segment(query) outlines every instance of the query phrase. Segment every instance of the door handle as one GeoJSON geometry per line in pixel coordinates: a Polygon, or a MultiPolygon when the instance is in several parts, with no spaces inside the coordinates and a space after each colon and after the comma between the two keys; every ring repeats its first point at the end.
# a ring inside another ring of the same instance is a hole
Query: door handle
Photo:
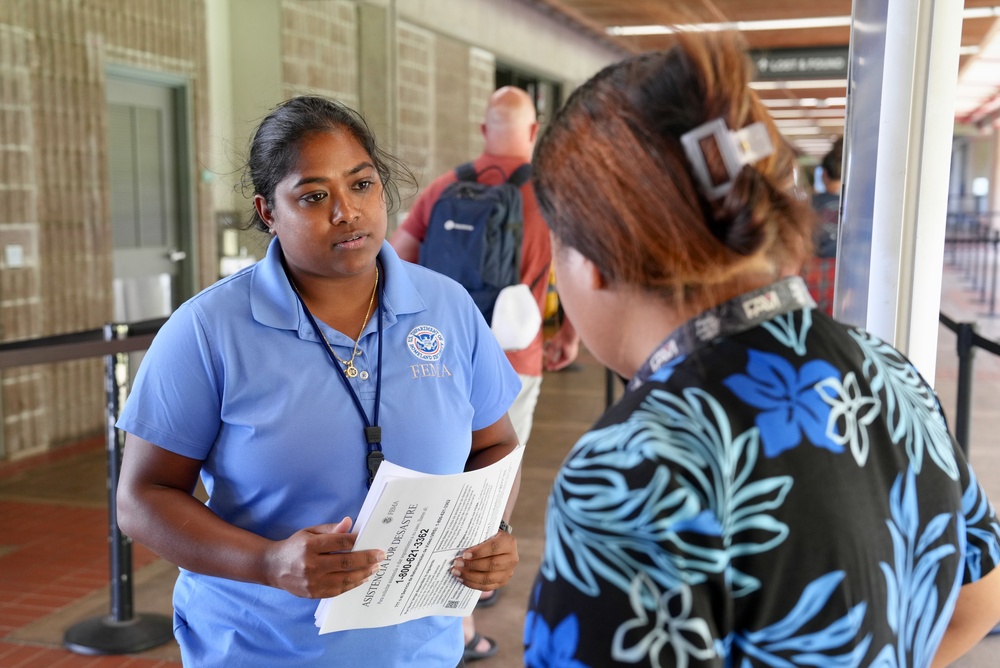
{"type": "Polygon", "coordinates": [[[173,263],[177,263],[185,260],[187,256],[186,252],[178,249],[170,249],[166,254],[166,258],[173,263]]]}

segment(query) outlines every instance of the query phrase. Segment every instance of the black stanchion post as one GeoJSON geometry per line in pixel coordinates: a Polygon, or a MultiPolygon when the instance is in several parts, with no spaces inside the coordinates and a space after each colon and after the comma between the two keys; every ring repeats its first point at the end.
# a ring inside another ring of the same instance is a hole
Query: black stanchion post
{"type": "Polygon", "coordinates": [[[980,260],[979,276],[977,280],[979,291],[979,303],[986,303],[986,298],[987,282],[988,260],[990,249],[989,245],[990,231],[988,226],[984,223],[980,234],[980,238],[976,245],[980,248],[979,252],[980,260]]]}
{"type": "Polygon", "coordinates": [[[954,247],[955,249],[954,239],[956,235],[956,217],[954,213],[948,213],[946,217],[946,224],[944,258],[945,263],[949,265],[954,265],[954,247]]]}
{"type": "Polygon", "coordinates": [[[975,286],[976,254],[976,247],[975,240],[979,232],[977,219],[970,219],[970,226],[968,235],[967,252],[966,277],[971,283],[973,290],[975,286]]]}
{"type": "Polygon", "coordinates": [[[1000,230],[993,230],[993,234],[991,242],[993,251],[992,268],[991,285],[989,303],[989,316],[995,316],[997,282],[998,272],[998,263],[1000,263],[1000,230]]]}
{"type": "Polygon", "coordinates": [[[979,245],[979,241],[981,234],[981,224],[977,222],[975,227],[975,231],[970,243],[971,261],[970,271],[971,279],[971,283],[970,288],[974,291],[978,290],[981,259],[979,245]]]}
{"type": "Polygon", "coordinates": [[[973,231],[972,230],[974,222],[971,216],[967,216],[965,220],[963,235],[963,249],[962,255],[961,268],[964,278],[968,279],[970,260],[970,255],[972,248],[973,231]]]}
{"type": "Polygon", "coordinates": [[[981,292],[983,281],[985,265],[985,252],[986,246],[984,242],[987,235],[986,224],[980,220],[978,225],[975,245],[976,253],[976,277],[973,284],[973,289],[981,292]]]}
{"type": "Polygon", "coordinates": [[[605,379],[606,398],[605,403],[607,409],[614,404],[615,398],[615,381],[616,383],[615,374],[608,368],[606,368],[605,379]]]}
{"type": "Polygon", "coordinates": [[[971,409],[971,399],[973,375],[973,361],[975,325],[971,323],[959,323],[957,334],[957,351],[959,359],[955,435],[957,441],[964,454],[968,456],[971,409]]]}
{"type": "MultiPolygon", "coordinates": [[[[125,435],[117,429],[115,424],[127,393],[129,379],[128,352],[105,355],[106,431],[108,465],[110,578],[110,615],[86,619],[69,628],[64,635],[64,646],[73,652],[91,655],[125,654],[139,652],[161,645],[172,639],[172,619],[166,615],[150,614],[135,615],[133,609],[132,542],[118,527],[116,497],[125,435]]],[[[125,339],[128,334],[128,324],[107,324],[104,329],[105,340],[125,339]]]]}

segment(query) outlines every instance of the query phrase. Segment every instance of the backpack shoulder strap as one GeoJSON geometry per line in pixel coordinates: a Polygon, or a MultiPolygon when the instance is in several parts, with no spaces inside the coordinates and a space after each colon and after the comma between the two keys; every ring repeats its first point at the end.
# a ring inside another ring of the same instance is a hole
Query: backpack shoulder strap
{"type": "Polygon", "coordinates": [[[473,182],[477,181],[477,174],[473,162],[467,162],[455,168],[455,174],[459,181],[469,181],[473,182]]]}
{"type": "Polygon", "coordinates": [[[533,291],[538,283],[543,277],[547,277],[551,271],[551,263],[547,264],[540,274],[530,283],[529,288],[533,291]]]}
{"type": "Polygon", "coordinates": [[[508,180],[508,182],[519,187],[527,183],[530,178],[532,171],[532,167],[531,163],[525,163],[516,169],[511,175],[508,180]]]}

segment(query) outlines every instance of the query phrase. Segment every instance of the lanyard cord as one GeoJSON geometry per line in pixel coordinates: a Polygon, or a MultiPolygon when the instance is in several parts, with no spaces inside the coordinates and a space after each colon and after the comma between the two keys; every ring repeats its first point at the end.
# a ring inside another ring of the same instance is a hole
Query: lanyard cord
{"type": "Polygon", "coordinates": [[[743,294],[709,309],[689,320],[664,339],[635,374],[627,386],[629,392],[639,388],[660,368],[671,361],[695,351],[710,341],[723,336],[730,336],[792,311],[816,306],[800,276],[790,276],[769,285],[743,294]]]}
{"type": "Polygon", "coordinates": [[[377,346],[376,387],[373,420],[370,421],[352,384],[340,367],[330,345],[315,318],[306,305],[302,297],[296,289],[294,291],[315,332],[325,344],[324,348],[336,371],[336,375],[341,378],[365,426],[364,431],[367,448],[366,462],[368,471],[368,487],[370,487],[379,466],[384,459],[381,446],[381,429],[379,422],[380,398],[382,381],[383,323],[384,281],[380,289],[379,304],[377,310],[377,346]]]}

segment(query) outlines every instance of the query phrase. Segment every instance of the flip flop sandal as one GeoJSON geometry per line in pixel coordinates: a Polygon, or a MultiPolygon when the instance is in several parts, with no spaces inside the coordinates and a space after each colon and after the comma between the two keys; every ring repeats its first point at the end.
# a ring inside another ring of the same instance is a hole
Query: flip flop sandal
{"type": "Polygon", "coordinates": [[[468,662],[489,658],[495,655],[498,651],[498,646],[496,641],[491,638],[482,635],[476,632],[464,649],[464,660],[468,662]],[[489,649],[482,651],[477,651],[476,648],[482,640],[486,640],[489,645],[489,649]]]}
{"type": "Polygon", "coordinates": [[[495,589],[493,595],[485,599],[481,597],[477,602],[475,607],[480,609],[484,608],[488,608],[494,606],[497,602],[500,597],[501,591],[500,589],[495,589]]]}

